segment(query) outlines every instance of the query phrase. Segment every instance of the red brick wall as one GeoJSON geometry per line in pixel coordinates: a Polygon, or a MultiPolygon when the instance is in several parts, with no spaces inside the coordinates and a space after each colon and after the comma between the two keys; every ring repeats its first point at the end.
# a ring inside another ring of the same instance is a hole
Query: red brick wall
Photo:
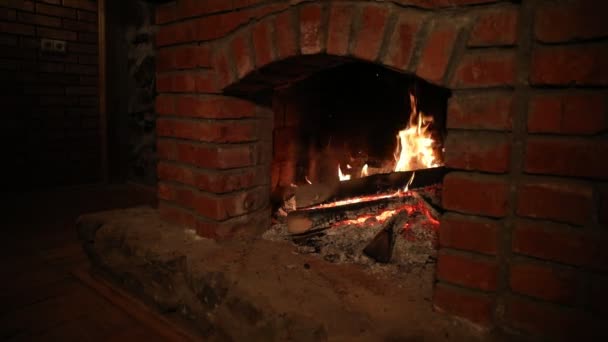
{"type": "Polygon", "coordinates": [[[1,150],[3,154],[3,187],[26,187],[36,185],[52,185],[72,183],[92,182],[99,179],[100,144],[97,87],[98,52],[97,39],[97,2],[88,0],[0,0],[0,64],[3,137],[1,150]],[[40,52],[40,38],[49,38],[67,41],[67,53],[61,56],[40,52]]]}
{"type": "MultiPolygon", "coordinates": [[[[305,114],[302,109],[302,99],[298,98],[292,89],[287,89],[282,91],[278,91],[272,100],[273,119],[273,157],[271,167],[271,190],[274,191],[278,187],[288,187],[292,184],[296,183],[296,174],[297,154],[304,153],[303,148],[300,144],[297,131],[300,126],[300,120],[305,114]]],[[[306,174],[314,176],[313,169],[306,174]]]]}
{"type": "Polygon", "coordinates": [[[443,206],[448,210],[442,220],[434,304],[437,309],[466,318],[485,327],[495,326],[518,332],[560,339],[599,333],[596,323],[606,318],[606,292],[608,256],[608,196],[607,141],[608,31],[603,21],[607,2],[596,0],[527,1],[465,0],[324,1],[207,1],[182,0],[157,8],[158,31],[158,111],[169,121],[182,120],[190,125],[159,125],[161,211],[167,218],[199,227],[200,234],[226,233],[247,222],[249,214],[266,205],[266,194],[270,154],[266,119],[269,109],[219,94],[224,88],[238,84],[264,66],[289,57],[320,53],[353,57],[412,74],[453,91],[448,106],[446,153],[446,166],[453,169],[444,180],[443,206]]]}

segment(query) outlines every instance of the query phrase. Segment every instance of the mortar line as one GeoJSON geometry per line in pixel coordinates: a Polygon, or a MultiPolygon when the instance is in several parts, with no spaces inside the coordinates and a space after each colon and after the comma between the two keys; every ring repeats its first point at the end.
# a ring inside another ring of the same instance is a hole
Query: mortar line
{"type": "Polygon", "coordinates": [[[511,134],[512,143],[509,184],[510,188],[509,199],[509,208],[500,237],[498,260],[499,264],[499,284],[495,316],[496,324],[504,328],[505,324],[505,303],[509,293],[509,264],[512,257],[512,232],[515,224],[518,186],[522,182],[524,153],[527,139],[527,116],[530,88],[528,81],[532,44],[534,7],[530,1],[520,4],[519,13],[518,43],[515,47],[517,64],[516,71],[516,77],[513,94],[513,125],[511,134]]]}

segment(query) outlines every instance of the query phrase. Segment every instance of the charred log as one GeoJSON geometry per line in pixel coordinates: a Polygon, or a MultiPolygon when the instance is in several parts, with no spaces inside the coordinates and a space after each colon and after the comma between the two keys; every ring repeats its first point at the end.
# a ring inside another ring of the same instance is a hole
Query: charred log
{"type": "Polygon", "coordinates": [[[346,205],[325,207],[313,209],[303,209],[290,212],[287,217],[287,221],[288,231],[292,234],[301,234],[313,230],[321,230],[329,228],[334,224],[349,219],[355,219],[364,215],[375,215],[385,210],[392,209],[407,204],[414,204],[417,199],[409,195],[398,195],[365,202],[352,203],[346,205]]]}
{"type": "MultiPolygon", "coordinates": [[[[354,197],[371,195],[403,189],[411,178],[414,171],[409,171],[405,172],[397,172],[386,174],[377,174],[366,177],[354,179],[346,181],[337,181],[330,183],[322,183],[299,186],[295,191],[296,205],[298,210],[304,208],[354,197]]],[[[415,189],[441,183],[446,171],[443,167],[415,170],[415,175],[408,189],[415,189]]]]}
{"type": "Polygon", "coordinates": [[[271,194],[270,199],[271,206],[273,215],[273,218],[278,220],[282,222],[287,215],[288,212],[296,209],[295,202],[295,187],[289,186],[290,187],[277,186],[271,194]]]}
{"type": "Polygon", "coordinates": [[[383,228],[363,250],[364,254],[378,262],[383,263],[387,263],[391,260],[393,248],[397,237],[408,218],[408,214],[406,211],[402,211],[392,216],[389,220],[387,220],[383,228]]]}

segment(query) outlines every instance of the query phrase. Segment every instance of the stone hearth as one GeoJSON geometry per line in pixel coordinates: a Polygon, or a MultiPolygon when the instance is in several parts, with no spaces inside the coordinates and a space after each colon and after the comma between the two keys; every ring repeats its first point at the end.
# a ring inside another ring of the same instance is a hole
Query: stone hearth
{"type": "Polygon", "coordinates": [[[351,264],[335,265],[316,257],[297,254],[293,245],[283,242],[275,242],[259,239],[252,240],[236,239],[231,241],[219,242],[197,236],[193,230],[161,221],[156,210],[148,208],[135,208],[97,213],[83,216],[78,221],[79,234],[95,269],[165,313],[178,312],[193,323],[207,340],[298,341],[348,340],[353,341],[482,341],[489,336],[467,324],[432,311],[431,304],[434,267],[419,267],[392,272],[390,267],[368,270],[351,264]]]}

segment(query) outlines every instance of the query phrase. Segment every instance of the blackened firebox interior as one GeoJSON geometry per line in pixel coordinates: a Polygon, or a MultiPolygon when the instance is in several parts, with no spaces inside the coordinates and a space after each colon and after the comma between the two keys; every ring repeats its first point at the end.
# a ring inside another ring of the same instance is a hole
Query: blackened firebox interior
{"type": "MultiPolygon", "coordinates": [[[[410,115],[410,91],[416,96],[418,110],[433,116],[433,122],[429,128],[438,144],[435,148],[440,149],[445,135],[445,120],[448,91],[411,76],[396,72],[377,65],[367,63],[351,62],[318,72],[307,78],[276,92],[274,96],[287,107],[285,116],[293,118],[286,120],[285,127],[275,127],[275,131],[285,129],[289,129],[295,142],[291,154],[295,163],[295,172],[293,181],[297,184],[308,181],[317,182],[331,181],[336,178],[337,165],[341,165],[348,172],[346,167],[359,170],[365,163],[371,168],[382,168],[393,162],[393,154],[397,145],[396,138],[398,132],[407,126],[410,115]]],[[[290,144],[287,140],[285,144],[275,143],[275,156],[285,154],[279,150],[290,144]]],[[[279,134],[274,136],[279,139],[283,135],[279,134]]]]}

